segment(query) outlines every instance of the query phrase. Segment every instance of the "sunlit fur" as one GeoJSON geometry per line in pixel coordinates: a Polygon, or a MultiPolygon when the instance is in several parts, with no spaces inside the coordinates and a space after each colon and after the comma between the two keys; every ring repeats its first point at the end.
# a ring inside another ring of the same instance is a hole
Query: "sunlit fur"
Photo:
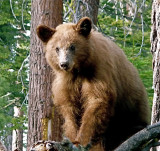
{"type": "Polygon", "coordinates": [[[73,142],[78,142],[83,145],[88,144],[91,140],[94,145],[100,147],[93,147],[93,151],[112,150],[134,133],[143,128],[149,123],[149,111],[146,92],[137,72],[137,71],[127,59],[122,50],[113,42],[96,31],[92,30],[88,36],[85,36],[77,32],[75,24],[70,23],[66,24],[60,25],[55,29],[55,33],[45,45],[46,58],[51,67],[53,68],[55,75],[52,89],[54,97],[54,104],[58,107],[60,112],[63,116],[65,121],[64,126],[64,134],[73,142]],[[71,56],[70,67],[68,71],[64,70],[59,67],[59,57],[55,50],[57,46],[67,52],[71,56]],[[74,44],[75,48],[75,53],[68,51],[70,44],[74,44]],[[103,149],[99,146],[103,142],[104,144],[103,149]]]}

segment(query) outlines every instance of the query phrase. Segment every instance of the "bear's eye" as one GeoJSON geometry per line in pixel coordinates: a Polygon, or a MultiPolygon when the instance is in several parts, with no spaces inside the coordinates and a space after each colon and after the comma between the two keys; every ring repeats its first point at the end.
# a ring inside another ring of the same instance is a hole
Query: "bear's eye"
{"type": "Polygon", "coordinates": [[[56,48],[56,52],[58,55],[59,51],[59,48],[57,46],[56,48]]]}
{"type": "Polygon", "coordinates": [[[69,50],[74,51],[75,51],[75,46],[73,45],[72,44],[69,48],[69,50]]]}

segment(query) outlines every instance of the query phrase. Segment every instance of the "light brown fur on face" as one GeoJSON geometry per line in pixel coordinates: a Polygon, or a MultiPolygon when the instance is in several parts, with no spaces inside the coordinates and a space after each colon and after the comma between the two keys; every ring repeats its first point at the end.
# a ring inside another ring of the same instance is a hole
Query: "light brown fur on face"
{"type": "Polygon", "coordinates": [[[105,37],[100,33],[91,29],[91,22],[89,18],[85,17],[80,20],[77,24],[71,24],[71,23],[60,25],[55,29],[50,28],[46,35],[47,39],[43,38],[43,25],[37,28],[37,33],[41,40],[44,42],[46,58],[48,62],[53,69],[55,74],[55,80],[54,78],[52,89],[54,97],[54,104],[57,106],[65,121],[64,126],[64,134],[73,142],[79,143],[86,146],[91,141],[93,145],[92,151],[100,151],[104,150],[109,151],[114,149],[127,138],[146,126],[149,122],[149,111],[146,92],[137,72],[137,71],[127,59],[122,50],[113,42],[105,37]],[[102,146],[102,141],[104,145],[102,146]]]}

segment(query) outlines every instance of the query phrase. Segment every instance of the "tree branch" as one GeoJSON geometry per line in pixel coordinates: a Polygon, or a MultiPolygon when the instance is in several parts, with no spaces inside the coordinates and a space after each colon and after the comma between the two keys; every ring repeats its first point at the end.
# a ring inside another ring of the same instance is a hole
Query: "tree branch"
{"type": "Polygon", "coordinates": [[[12,0],[10,0],[10,5],[11,11],[13,16],[17,22],[21,22],[16,18],[14,11],[13,10],[12,4],[12,0]]]}
{"type": "MultiPolygon", "coordinates": [[[[151,125],[135,134],[127,140],[120,145],[117,149],[114,150],[117,151],[128,151],[130,150],[135,151],[141,148],[142,149],[144,149],[150,146],[150,148],[154,146],[149,143],[147,143],[156,138],[160,138],[160,122],[157,123],[152,125],[151,125]]],[[[146,151],[145,149],[144,151],[146,151]]]]}
{"type": "Polygon", "coordinates": [[[91,144],[89,144],[85,147],[84,147],[80,145],[77,148],[69,139],[65,138],[62,142],[48,141],[39,141],[32,146],[30,150],[31,151],[47,151],[51,150],[56,151],[89,151],[90,147],[91,149],[91,144]]]}
{"type": "MultiPolygon", "coordinates": [[[[149,151],[151,147],[159,146],[160,144],[160,142],[158,142],[158,139],[160,139],[160,122],[157,123],[152,125],[151,125],[138,132],[124,142],[118,147],[113,151],[135,151],[139,150],[144,151],[149,151]]],[[[91,147],[91,143],[84,147],[80,145],[77,147],[71,142],[67,139],[65,138],[62,142],[48,141],[39,141],[33,145],[30,151],[47,151],[53,149],[51,150],[58,151],[89,151],[89,150],[91,147]]]]}

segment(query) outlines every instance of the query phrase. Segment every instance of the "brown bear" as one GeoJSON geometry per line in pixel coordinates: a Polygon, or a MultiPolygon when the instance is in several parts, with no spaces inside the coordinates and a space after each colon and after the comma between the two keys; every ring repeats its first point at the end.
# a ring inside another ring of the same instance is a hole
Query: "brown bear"
{"type": "Polygon", "coordinates": [[[93,150],[99,151],[104,150],[109,151],[114,149],[129,137],[146,126],[149,122],[149,110],[146,91],[140,79],[137,71],[131,63],[127,59],[123,51],[113,42],[108,38],[105,37],[100,33],[92,29],[92,24],[90,18],[86,17],[80,19],[77,24],[69,23],[59,25],[56,29],[41,25],[37,28],[37,34],[44,44],[45,48],[45,56],[47,61],[54,71],[55,75],[55,80],[54,78],[52,89],[54,97],[54,103],[58,108],[64,119],[64,133],[73,143],[87,145],[90,141],[93,145],[93,150]],[[102,142],[104,147],[94,147],[95,145],[99,146],[102,142]]]}

